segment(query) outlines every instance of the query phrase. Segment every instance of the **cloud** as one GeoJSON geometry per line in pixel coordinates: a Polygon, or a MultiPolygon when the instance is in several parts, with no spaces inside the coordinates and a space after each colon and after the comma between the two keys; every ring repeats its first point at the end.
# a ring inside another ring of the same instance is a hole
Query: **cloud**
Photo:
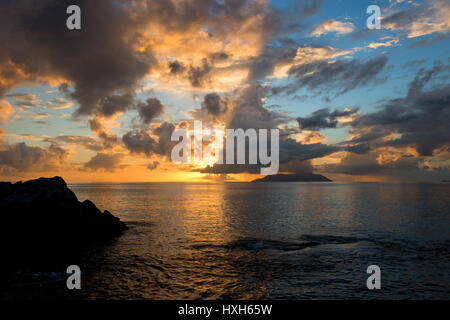
{"type": "Polygon", "coordinates": [[[210,81],[209,76],[212,70],[212,67],[206,58],[203,58],[201,64],[198,66],[193,66],[191,65],[189,70],[188,73],[188,78],[190,82],[193,87],[201,87],[206,83],[204,82],[210,81]]]}
{"type": "Polygon", "coordinates": [[[103,131],[98,134],[99,139],[102,141],[104,149],[110,149],[117,145],[118,143],[118,139],[115,133],[110,133],[103,131]]]}
{"type": "Polygon", "coordinates": [[[218,182],[222,182],[234,180],[233,178],[226,174],[207,174],[203,176],[202,179],[212,181],[218,182]]]}
{"type": "Polygon", "coordinates": [[[99,114],[100,114],[106,117],[110,117],[114,115],[119,112],[124,112],[131,108],[134,103],[134,99],[132,94],[127,93],[122,95],[113,95],[102,98],[99,101],[99,114]]]}
{"type": "Polygon", "coordinates": [[[65,27],[66,14],[64,9],[74,1],[26,1],[2,2],[0,12],[9,14],[1,17],[2,30],[7,25],[8,33],[0,33],[1,43],[7,42],[9,46],[2,47],[0,64],[7,63],[24,75],[18,81],[29,78],[49,77],[66,79],[73,84],[75,91],[69,96],[80,103],[79,114],[89,114],[105,112],[109,116],[118,109],[110,104],[117,100],[116,91],[132,92],[137,83],[149,70],[151,63],[150,56],[145,57],[136,53],[130,44],[129,31],[133,24],[124,7],[114,5],[114,1],[107,0],[95,4],[90,1],[76,1],[83,10],[83,28],[75,33],[67,31],[65,27]],[[30,5],[33,6],[33,15],[28,12],[30,5]],[[84,54],[89,48],[89,55],[84,54]]]}
{"type": "Polygon", "coordinates": [[[87,148],[96,151],[100,151],[103,149],[111,149],[118,145],[119,141],[115,133],[109,132],[102,122],[105,119],[94,117],[87,121],[88,124],[92,132],[97,134],[98,140],[92,138],[86,137],[87,139],[81,143],[87,148]]]}
{"type": "MultiPolygon", "coordinates": [[[[286,172],[310,172],[310,167],[309,160],[326,156],[342,150],[342,147],[332,145],[328,145],[320,143],[308,144],[302,144],[290,138],[285,138],[279,140],[279,156],[280,166],[279,171],[286,172]]],[[[203,168],[196,168],[192,171],[203,173],[212,174],[236,174],[245,172],[250,173],[255,173],[259,174],[262,166],[261,164],[216,164],[203,168]]],[[[246,150],[246,159],[248,159],[248,147],[246,150]]],[[[224,150],[224,157],[226,156],[226,152],[224,150]]]]}
{"type": "Polygon", "coordinates": [[[47,104],[46,108],[55,110],[66,109],[70,108],[74,105],[72,103],[61,98],[54,98],[47,104]]]}
{"type": "Polygon", "coordinates": [[[218,94],[214,92],[205,95],[203,100],[201,103],[201,109],[196,109],[190,112],[191,117],[198,120],[215,122],[219,121],[226,122],[231,115],[233,111],[234,106],[232,100],[226,97],[222,97],[218,94]]]}
{"type": "Polygon", "coordinates": [[[170,72],[171,75],[176,75],[181,74],[185,72],[186,68],[183,63],[176,60],[168,63],[168,65],[170,72]]]}
{"type": "Polygon", "coordinates": [[[122,168],[126,165],[121,165],[121,160],[124,156],[121,154],[112,154],[98,153],[94,156],[87,162],[83,165],[83,169],[94,170],[92,171],[102,170],[110,172],[114,172],[118,168],[122,168]]]}
{"type": "Polygon", "coordinates": [[[35,94],[17,93],[13,94],[7,94],[6,96],[7,98],[11,98],[14,100],[14,104],[16,107],[29,108],[34,108],[39,107],[43,104],[42,103],[37,97],[35,94]]]}
{"type": "Polygon", "coordinates": [[[98,118],[93,118],[88,120],[88,124],[92,132],[100,132],[105,131],[105,128],[101,122],[98,118]]]}
{"type": "Polygon", "coordinates": [[[9,102],[3,99],[0,99],[0,124],[4,123],[13,112],[14,114],[14,110],[9,103],[9,102]]]}
{"type": "Polygon", "coordinates": [[[364,176],[373,177],[384,177],[389,181],[439,181],[444,179],[448,173],[449,168],[448,161],[443,165],[439,166],[437,161],[437,167],[433,168],[434,161],[429,161],[422,157],[416,157],[406,154],[400,154],[396,153],[394,158],[383,161],[383,151],[373,151],[362,155],[349,153],[338,163],[317,166],[317,169],[326,174],[342,174],[349,175],[361,180],[365,180],[364,176]]]}
{"type": "Polygon", "coordinates": [[[297,55],[299,49],[297,44],[291,41],[283,41],[281,45],[273,46],[275,45],[266,45],[258,56],[250,60],[249,70],[247,79],[249,82],[253,82],[271,75],[275,72],[277,66],[282,66],[291,63],[297,55]]]}
{"type": "Polygon", "coordinates": [[[204,57],[197,63],[188,63],[186,64],[177,60],[168,63],[169,73],[170,76],[175,76],[184,80],[188,82],[192,88],[202,88],[209,87],[213,81],[212,77],[215,69],[214,61],[209,60],[209,58],[204,57]]]}
{"type": "Polygon", "coordinates": [[[279,113],[272,111],[265,107],[264,103],[267,93],[267,89],[258,83],[253,83],[238,91],[233,102],[234,107],[232,116],[227,124],[227,128],[236,128],[249,129],[247,128],[268,129],[275,128],[279,125],[287,121],[287,117],[279,113]]]}
{"type": "Polygon", "coordinates": [[[164,107],[158,99],[154,98],[151,98],[147,99],[146,103],[139,103],[137,109],[138,107],[138,112],[141,120],[143,123],[148,124],[155,118],[163,113],[164,109],[164,107]]]}
{"type": "Polygon", "coordinates": [[[350,22],[343,22],[335,20],[326,20],[318,25],[311,31],[310,35],[317,37],[327,33],[345,34],[352,32],[355,28],[355,26],[350,22]]]}
{"type": "Polygon", "coordinates": [[[362,115],[349,123],[353,129],[354,138],[347,142],[354,146],[363,147],[367,150],[386,146],[395,147],[412,147],[422,156],[432,156],[435,151],[441,148],[447,148],[450,144],[450,133],[447,126],[450,121],[450,85],[437,86],[424,92],[425,85],[439,74],[449,72],[449,67],[436,62],[433,67],[427,70],[423,69],[419,70],[414,79],[409,85],[409,89],[406,97],[393,99],[381,106],[378,111],[362,115]]]}
{"type": "Polygon", "coordinates": [[[174,124],[163,122],[162,124],[152,129],[151,134],[145,130],[136,130],[127,132],[122,138],[124,144],[131,154],[143,154],[149,157],[153,155],[170,156],[171,151],[176,142],[171,142],[171,135],[175,128],[174,124]]]}
{"type": "Polygon", "coordinates": [[[88,136],[77,136],[65,135],[61,135],[54,138],[49,137],[43,138],[43,141],[54,144],[70,144],[83,147],[88,150],[92,151],[96,151],[98,152],[104,150],[105,146],[102,141],[88,136]]]}
{"type": "Polygon", "coordinates": [[[393,46],[397,44],[399,40],[397,39],[391,39],[391,40],[383,42],[372,42],[365,46],[367,48],[373,49],[377,49],[381,47],[382,48],[393,46]]]}
{"type": "MultiPolygon", "coordinates": [[[[261,85],[254,83],[236,92],[236,97],[230,102],[233,106],[230,117],[226,119],[225,127],[229,129],[235,129],[240,128],[245,130],[250,128],[259,129],[273,129],[285,124],[295,119],[286,116],[269,109],[265,105],[265,101],[267,90],[261,85]]],[[[296,165],[304,169],[306,168],[304,162],[313,159],[326,156],[343,150],[343,146],[329,145],[318,142],[308,141],[306,144],[298,141],[289,136],[298,133],[298,130],[284,129],[280,130],[279,150],[280,162],[280,168],[285,168],[293,171],[296,165]]],[[[193,171],[211,174],[230,174],[246,172],[251,173],[260,173],[261,164],[246,164],[242,165],[238,164],[215,164],[212,166],[208,166],[204,168],[194,168],[193,171]]],[[[334,120],[353,115],[357,111],[336,111],[326,114],[334,120]]],[[[248,160],[248,144],[246,144],[246,157],[248,160]]],[[[224,157],[226,157],[226,150],[224,150],[224,157]]]]}
{"type": "Polygon", "coordinates": [[[321,60],[309,63],[305,63],[293,66],[288,70],[288,75],[294,79],[292,83],[284,86],[271,88],[272,94],[278,94],[284,92],[291,95],[301,88],[307,88],[314,91],[319,91],[329,93],[337,90],[337,95],[343,94],[358,87],[364,86],[368,84],[376,82],[377,76],[383,69],[387,63],[388,59],[386,56],[379,56],[364,62],[357,59],[329,61],[321,60]]]}
{"type": "Polygon", "coordinates": [[[32,113],[32,118],[35,119],[42,119],[50,116],[50,114],[48,113],[34,113],[33,115],[32,113]]]}
{"type": "Polygon", "coordinates": [[[214,93],[210,93],[210,94],[205,95],[204,100],[202,103],[202,108],[207,110],[208,113],[214,116],[218,116],[226,112],[227,112],[228,107],[227,105],[227,101],[222,100],[220,96],[218,94],[214,93]]]}
{"type": "Polygon", "coordinates": [[[158,161],[154,161],[152,162],[151,162],[147,165],[147,169],[152,170],[156,169],[159,165],[160,163],[158,161]]]}
{"type": "Polygon", "coordinates": [[[130,109],[131,103],[141,82],[151,75],[161,81],[172,81],[166,76],[182,74],[192,87],[201,88],[214,84],[219,76],[232,70],[236,70],[241,62],[257,55],[265,42],[293,29],[295,19],[301,19],[318,10],[318,5],[312,1],[301,1],[295,13],[278,11],[264,1],[172,0],[105,0],[97,3],[87,0],[19,0],[0,2],[0,42],[9,44],[0,48],[0,97],[10,89],[26,83],[48,82],[54,85],[65,83],[64,90],[68,97],[78,103],[77,115],[110,116],[130,109]],[[70,32],[65,28],[67,18],[66,9],[70,4],[78,4],[82,9],[82,29],[70,32]]]}
{"type": "Polygon", "coordinates": [[[303,173],[312,173],[313,171],[313,166],[312,166],[310,161],[293,160],[286,163],[281,164],[279,171],[281,172],[294,173],[298,174],[303,173]]]}
{"type": "MultiPolygon", "coordinates": [[[[448,128],[448,124],[450,120],[450,98],[449,94],[450,86],[445,86],[420,94],[416,94],[413,98],[392,100],[383,107],[380,111],[362,116],[356,120],[351,125],[357,131],[366,128],[370,128],[370,133],[378,131],[378,135],[372,134],[372,139],[367,139],[364,143],[372,148],[382,146],[394,146],[398,147],[407,146],[413,146],[421,156],[432,156],[434,151],[442,147],[450,145],[450,134],[448,128]],[[398,133],[399,137],[385,141],[380,141],[380,139],[391,135],[393,133],[398,133]]],[[[351,143],[357,142],[360,144],[359,140],[350,140],[351,143]]]]}
{"type": "Polygon", "coordinates": [[[450,25],[448,22],[450,18],[450,5],[447,0],[428,1],[418,6],[416,6],[410,9],[398,11],[393,13],[382,20],[382,27],[385,28],[396,31],[401,31],[409,38],[413,38],[435,33],[440,33],[447,34],[450,30],[450,25]]]}
{"type": "Polygon", "coordinates": [[[406,98],[413,98],[414,96],[422,93],[425,85],[430,81],[432,77],[434,77],[440,73],[445,72],[449,73],[450,69],[450,65],[443,65],[440,61],[436,61],[434,65],[431,69],[427,70],[422,68],[417,72],[413,81],[409,85],[408,93],[406,98]]]}
{"type": "Polygon", "coordinates": [[[29,146],[22,142],[5,146],[5,148],[0,151],[0,166],[3,169],[14,169],[22,172],[29,171],[48,170],[58,168],[62,163],[68,154],[67,150],[55,144],[53,144],[47,148],[36,146],[29,146]]]}
{"type": "Polygon", "coordinates": [[[156,140],[150,136],[147,132],[143,130],[137,131],[130,131],[125,134],[122,138],[126,148],[133,154],[137,154],[142,153],[148,156],[152,154],[156,147],[156,140]]]}
{"type": "Polygon", "coordinates": [[[314,112],[311,117],[303,118],[305,117],[298,117],[297,120],[302,130],[317,130],[329,128],[337,128],[339,118],[346,117],[352,117],[358,113],[359,109],[352,110],[348,109],[342,111],[336,110],[330,112],[328,108],[324,108],[326,109],[321,109],[314,112]]]}

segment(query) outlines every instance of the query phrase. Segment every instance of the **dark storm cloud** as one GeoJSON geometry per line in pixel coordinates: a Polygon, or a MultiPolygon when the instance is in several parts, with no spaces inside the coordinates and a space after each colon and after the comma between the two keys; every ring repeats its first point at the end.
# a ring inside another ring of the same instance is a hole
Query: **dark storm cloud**
{"type": "Polygon", "coordinates": [[[169,74],[173,76],[177,76],[189,82],[190,85],[195,88],[199,88],[203,87],[208,84],[211,80],[210,78],[212,73],[214,70],[214,63],[207,58],[203,58],[200,64],[195,65],[191,64],[186,65],[178,60],[172,61],[168,63],[169,70],[169,74]]]}
{"type": "Polygon", "coordinates": [[[139,22],[134,21],[124,7],[108,0],[98,2],[81,0],[77,1],[67,0],[58,1],[44,0],[37,1],[30,0],[26,1],[9,1],[0,3],[0,29],[9,31],[0,35],[0,41],[9,45],[0,49],[0,63],[10,61],[24,68],[24,72],[32,77],[44,76],[65,78],[72,82],[75,90],[70,96],[80,103],[79,114],[87,114],[100,113],[108,116],[126,109],[131,95],[138,80],[144,76],[154,62],[150,54],[145,57],[134,52],[127,36],[130,30],[138,26],[139,22]],[[66,27],[66,8],[72,4],[78,4],[82,9],[82,30],[68,31],[66,27]],[[117,89],[123,94],[116,95],[117,89]]]}
{"type": "Polygon", "coordinates": [[[155,139],[151,137],[145,130],[141,130],[137,131],[131,131],[127,133],[121,138],[124,143],[126,148],[133,154],[137,154],[142,153],[148,156],[152,155],[156,147],[157,143],[155,139]]]}
{"type": "Polygon", "coordinates": [[[189,81],[193,88],[194,87],[203,87],[205,83],[209,81],[210,74],[213,69],[212,65],[208,62],[208,59],[204,58],[202,61],[201,65],[197,66],[195,66],[191,65],[188,71],[188,77],[189,81]]]}
{"type": "Polygon", "coordinates": [[[156,146],[155,152],[160,155],[170,156],[172,148],[177,143],[171,141],[171,136],[174,130],[175,130],[175,126],[172,123],[164,122],[159,126],[157,127],[151,132],[158,137],[158,142],[156,146]]]}
{"type": "MultiPolygon", "coordinates": [[[[226,37],[234,34],[248,21],[256,15],[262,17],[261,21],[254,22],[247,28],[260,31],[269,38],[279,34],[280,30],[287,28],[286,24],[272,24],[268,22],[283,21],[282,13],[268,8],[264,3],[243,0],[231,1],[201,0],[184,1],[156,0],[140,0],[136,1],[112,0],[93,1],[87,0],[18,0],[0,2],[0,42],[3,44],[0,49],[0,95],[4,95],[9,89],[26,82],[33,82],[43,79],[62,79],[67,82],[61,89],[80,105],[75,115],[102,115],[109,116],[129,109],[138,84],[152,69],[160,67],[154,53],[157,49],[146,43],[144,33],[150,23],[157,26],[165,33],[177,32],[182,33],[198,31],[206,25],[211,37],[226,37]],[[66,8],[74,3],[82,9],[82,30],[69,31],[66,27],[66,8]],[[73,90],[69,89],[69,83],[73,90]]],[[[228,55],[222,51],[216,54],[205,56],[201,64],[184,66],[175,61],[170,64],[171,73],[185,73],[186,77],[193,87],[201,87],[208,83],[215,61],[226,59],[228,55]]],[[[318,6],[311,1],[302,1],[307,12],[316,11],[318,6]]]]}
{"type": "Polygon", "coordinates": [[[329,128],[336,128],[338,123],[338,118],[343,117],[355,115],[360,109],[350,110],[344,110],[342,111],[336,110],[332,112],[327,108],[324,108],[313,112],[312,116],[304,118],[305,117],[298,117],[297,120],[302,130],[317,130],[329,128]]]}
{"type": "Polygon", "coordinates": [[[202,109],[204,109],[210,114],[214,116],[219,116],[224,113],[227,112],[227,105],[226,101],[223,101],[221,97],[216,93],[210,93],[206,95],[205,94],[204,100],[202,103],[202,109]]]}
{"type": "Polygon", "coordinates": [[[287,162],[280,165],[279,171],[281,172],[285,172],[298,174],[307,173],[312,173],[313,171],[313,166],[312,166],[310,161],[294,160],[287,162]]]}
{"type": "MultiPolygon", "coordinates": [[[[307,144],[303,144],[298,142],[293,139],[284,137],[279,139],[279,161],[280,165],[279,170],[281,172],[292,172],[297,173],[308,172],[312,172],[312,168],[309,162],[309,160],[326,156],[339,151],[343,150],[343,148],[339,146],[322,144],[323,143],[307,144]]],[[[206,166],[208,167],[192,170],[200,173],[219,174],[227,173],[228,174],[234,174],[246,172],[249,173],[259,173],[262,166],[261,164],[215,164],[212,166],[206,166]]],[[[246,149],[246,159],[248,159],[248,146],[246,149]]],[[[224,160],[226,157],[226,150],[224,147],[224,160]]]]}
{"type": "Polygon", "coordinates": [[[332,173],[337,173],[355,176],[367,175],[372,176],[385,176],[391,178],[397,177],[406,180],[412,179],[413,181],[417,181],[417,178],[427,180],[441,180],[448,172],[448,167],[435,168],[432,170],[424,163],[424,159],[420,157],[406,156],[402,156],[395,161],[384,163],[379,163],[377,159],[379,156],[379,152],[372,152],[362,155],[350,153],[340,161],[342,162],[338,164],[329,164],[317,167],[321,172],[332,173]]]}
{"type": "Polygon", "coordinates": [[[285,41],[279,46],[265,46],[261,53],[255,58],[250,62],[250,67],[248,77],[248,81],[252,82],[266,77],[273,74],[276,65],[284,62],[285,63],[291,61],[295,57],[297,53],[297,49],[298,45],[291,41],[285,41]]]}
{"type": "Polygon", "coordinates": [[[123,136],[122,139],[126,148],[133,154],[145,154],[147,157],[155,154],[163,156],[170,156],[173,146],[177,143],[171,141],[171,135],[175,128],[173,124],[165,122],[153,129],[150,135],[146,130],[140,130],[130,131],[123,136]]]}
{"type": "Polygon", "coordinates": [[[362,143],[371,149],[383,146],[403,147],[408,146],[414,147],[421,156],[431,156],[435,150],[450,145],[450,133],[448,129],[450,121],[450,84],[434,88],[424,92],[424,86],[437,74],[450,71],[448,67],[438,63],[429,70],[420,69],[410,84],[407,96],[403,98],[394,99],[383,105],[381,109],[373,113],[362,115],[350,123],[355,133],[363,133],[349,142],[361,147],[362,143]],[[386,141],[382,139],[394,133],[401,135],[396,139],[386,141]]]}
{"type": "Polygon", "coordinates": [[[267,42],[271,40],[278,40],[281,38],[289,38],[288,34],[295,33],[305,33],[309,26],[304,22],[307,18],[316,14],[320,11],[321,5],[325,2],[322,0],[298,0],[287,4],[283,11],[272,9],[270,13],[264,16],[262,23],[262,26],[265,30],[267,42]]]}
{"type": "Polygon", "coordinates": [[[134,100],[133,95],[128,93],[129,94],[117,95],[113,95],[102,98],[99,102],[99,110],[101,114],[107,117],[113,116],[115,114],[119,112],[124,112],[131,108],[134,104],[134,100]]]}
{"type": "Polygon", "coordinates": [[[169,71],[170,69],[170,74],[175,75],[181,74],[185,72],[186,68],[184,64],[183,63],[176,60],[168,63],[169,71]]]}
{"type": "Polygon", "coordinates": [[[137,107],[140,118],[143,123],[148,124],[155,118],[162,114],[164,110],[164,107],[160,101],[156,98],[151,98],[147,99],[146,103],[139,103],[137,107]]]}
{"type": "MultiPolygon", "coordinates": [[[[262,40],[266,43],[274,41],[279,45],[266,45],[263,51],[257,56],[249,60],[235,62],[234,67],[250,68],[247,82],[251,83],[268,75],[273,71],[276,64],[290,60],[295,56],[297,44],[290,40],[286,40],[288,34],[295,32],[302,32],[306,27],[301,23],[306,18],[318,12],[323,1],[300,0],[290,4],[282,11],[273,7],[250,1],[232,1],[214,2],[211,12],[217,13],[221,12],[221,18],[209,23],[206,29],[210,37],[216,37],[222,34],[233,34],[237,26],[242,26],[242,22],[250,16],[256,16],[263,12],[262,19],[254,26],[249,26],[248,31],[256,31],[261,32],[262,40]],[[227,23],[221,23],[224,19],[227,23]]],[[[232,56],[226,52],[216,52],[204,57],[200,64],[185,64],[177,60],[168,63],[170,75],[181,75],[188,80],[192,87],[203,87],[211,81],[210,76],[215,72],[215,63],[228,59],[232,56]]]]}
{"type": "Polygon", "coordinates": [[[374,153],[358,154],[350,153],[343,158],[339,164],[328,164],[323,166],[322,165],[320,169],[326,172],[331,173],[339,173],[349,175],[375,175],[381,173],[387,169],[384,166],[379,164],[376,159],[379,153],[374,153]]]}
{"type": "Polygon", "coordinates": [[[289,138],[280,140],[280,163],[286,163],[293,160],[309,160],[326,156],[331,154],[342,150],[342,147],[337,146],[333,145],[328,145],[321,143],[308,144],[304,144],[300,143],[293,139],[289,138]]]}
{"type": "Polygon", "coordinates": [[[332,92],[336,91],[337,95],[343,94],[356,88],[375,82],[378,74],[382,71],[386,64],[388,59],[386,56],[379,56],[364,62],[357,59],[349,60],[339,60],[332,62],[324,60],[292,66],[288,72],[289,77],[294,79],[292,83],[286,86],[280,87],[272,87],[272,94],[278,94],[284,92],[291,95],[301,88],[307,88],[314,91],[332,92]]]}
{"type": "Polygon", "coordinates": [[[233,115],[230,121],[227,125],[227,128],[240,128],[244,129],[253,128],[261,129],[266,128],[266,129],[275,128],[280,124],[284,123],[289,119],[281,114],[270,110],[264,107],[264,100],[267,93],[267,89],[257,83],[253,83],[239,92],[233,102],[234,106],[233,115]]]}
{"type": "Polygon", "coordinates": [[[252,83],[272,74],[277,64],[285,63],[290,61],[296,56],[298,44],[285,35],[292,33],[302,33],[308,27],[302,22],[307,18],[319,12],[323,1],[303,0],[296,1],[286,7],[285,12],[274,10],[269,14],[265,16],[264,26],[266,37],[266,44],[260,54],[246,63],[249,67],[247,82],[252,83]]]}
{"type": "Polygon", "coordinates": [[[442,64],[440,61],[436,61],[431,69],[427,70],[423,68],[419,70],[416,74],[414,79],[409,85],[409,91],[408,89],[407,99],[412,99],[416,94],[421,94],[425,85],[430,81],[432,77],[437,75],[445,71],[450,71],[450,66],[442,64]]]}
{"type": "MultiPolygon", "coordinates": [[[[227,125],[228,129],[236,129],[240,128],[246,130],[251,128],[258,129],[273,129],[294,119],[282,115],[269,109],[264,106],[264,100],[266,96],[266,89],[257,83],[253,83],[240,91],[232,102],[234,106],[232,116],[227,125]]],[[[299,130],[286,129],[280,130],[279,153],[280,169],[284,169],[295,172],[299,172],[307,167],[306,163],[312,159],[322,157],[343,150],[343,146],[328,145],[320,143],[306,144],[300,143],[288,136],[295,133],[299,130]],[[299,169],[294,170],[295,166],[299,169]]],[[[260,173],[261,164],[252,165],[248,164],[242,165],[216,164],[202,169],[195,169],[194,171],[213,174],[250,172],[248,173],[260,173]]],[[[327,114],[336,118],[354,113],[356,111],[336,111],[327,114]]],[[[246,149],[246,159],[248,159],[248,146],[246,149]]],[[[226,151],[224,148],[224,157],[226,157],[226,151]]]]}

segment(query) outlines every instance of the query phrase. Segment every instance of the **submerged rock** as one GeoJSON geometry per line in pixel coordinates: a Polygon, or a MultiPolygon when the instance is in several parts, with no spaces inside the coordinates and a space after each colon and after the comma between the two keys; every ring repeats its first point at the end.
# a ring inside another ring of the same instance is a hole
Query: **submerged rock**
{"type": "Polygon", "coordinates": [[[107,211],[102,212],[89,200],[79,202],[76,196],[67,186],[66,182],[60,177],[42,178],[25,182],[18,182],[13,184],[9,182],[0,182],[0,248],[3,254],[9,258],[14,257],[15,261],[34,260],[42,258],[49,259],[58,259],[58,257],[67,256],[94,243],[102,242],[119,234],[127,228],[124,223],[107,211]]]}

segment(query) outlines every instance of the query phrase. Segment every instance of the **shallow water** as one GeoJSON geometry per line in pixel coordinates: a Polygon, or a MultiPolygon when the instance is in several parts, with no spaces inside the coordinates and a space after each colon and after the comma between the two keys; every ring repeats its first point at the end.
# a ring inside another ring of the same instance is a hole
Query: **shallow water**
{"type": "Polygon", "coordinates": [[[61,294],[93,299],[212,299],[223,298],[246,299],[348,299],[352,298],[401,299],[410,298],[449,299],[450,223],[450,186],[443,184],[412,184],[408,185],[316,183],[233,183],[217,184],[185,183],[103,184],[73,184],[69,186],[77,195],[79,200],[90,199],[102,210],[109,210],[126,222],[130,229],[103,249],[90,253],[80,262],[83,274],[81,291],[61,294]],[[381,290],[366,289],[367,267],[373,263],[381,267],[381,290]]]}

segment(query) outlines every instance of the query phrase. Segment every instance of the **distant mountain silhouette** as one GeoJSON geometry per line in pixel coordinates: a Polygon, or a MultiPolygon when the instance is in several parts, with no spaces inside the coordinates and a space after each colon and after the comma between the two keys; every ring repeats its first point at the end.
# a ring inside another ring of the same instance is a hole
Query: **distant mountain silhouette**
{"type": "Polygon", "coordinates": [[[329,182],[333,181],[324,176],[319,174],[307,173],[303,173],[305,174],[283,174],[269,175],[263,178],[254,180],[251,182],[316,182],[314,181],[323,182],[329,182]]]}

